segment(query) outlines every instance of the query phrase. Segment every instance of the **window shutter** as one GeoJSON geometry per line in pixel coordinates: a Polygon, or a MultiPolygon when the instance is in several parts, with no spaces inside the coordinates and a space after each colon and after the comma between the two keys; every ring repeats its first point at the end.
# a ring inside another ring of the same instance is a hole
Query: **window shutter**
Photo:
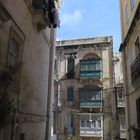
{"type": "Polygon", "coordinates": [[[68,78],[73,78],[74,70],[74,59],[73,58],[69,58],[68,61],[67,74],[68,72],[68,78]]]}
{"type": "Polygon", "coordinates": [[[8,52],[8,67],[12,67],[14,66],[18,63],[19,51],[19,44],[15,39],[11,38],[10,40],[10,44],[8,52]]]}
{"type": "Polygon", "coordinates": [[[74,98],[73,87],[68,87],[67,92],[67,100],[70,101],[74,101],[74,98]]]}

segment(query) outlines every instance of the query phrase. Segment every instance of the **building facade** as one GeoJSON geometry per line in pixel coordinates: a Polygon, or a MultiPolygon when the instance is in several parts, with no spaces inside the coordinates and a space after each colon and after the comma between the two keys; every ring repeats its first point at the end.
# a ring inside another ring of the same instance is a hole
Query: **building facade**
{"type": "Polygon", "coordinates": [[[125,110],[125,101],[124,88],[123,83],[124,85],[123,78],[122,64],[122,60],[121,53],[117,52],[116,52],[114,54],[114,60],[113,58],[114,63],[114,67],[115,79],[114,77],[115,81],[114,88],[115,97],[116,101],[115,99],[116,109],[116,132],[117,136],[116,139],[122,140],[126,140],[126,127],[125,110]]]}
{"type": "Polygon", "coordinates": [[[55,13],[56,16],[58,6],[59,4],[55,1],[39,0],[41,1],[33,0],[0,0],[0,140],[44,140],[51,139],[51,134],[52,117],[50,112],[51,108],[53,85],[53,62],[54,54],[55,32],[55,28],[59,25],[59,21],[57,16],[57,21],[53,18],[55,13]]]}
{"type": "Polygon", "coordinates": [[[56,60],[57,78],[58,80],[56,88],[56,97],[58,100],[58,121],[56,130],[58,135],[58,139],[63,140],[71,139],[74,140],[111,140],[113,136],[112,131],[112,123],[111,100],[110,102],[113,84],[113,72],[112,68],[113,64],[113,42],[112,37],[100,37],[98,38],[87,38],[83,39],[63,40],[57,42],[56,53],[56,60]]]}
{"type": "Polygon", "coordinates": [[[124,78],[124,85],[126,100],[126,104],[127,130],[127,139],[129,140],[140,139],[140,90],[139,86],[140,76],[140,30],[140,1],[138,0],[120,0],[120,9],[122,33],[122,43],[120,47],[120,51],[122,52],[123,68],[124,78]]]}

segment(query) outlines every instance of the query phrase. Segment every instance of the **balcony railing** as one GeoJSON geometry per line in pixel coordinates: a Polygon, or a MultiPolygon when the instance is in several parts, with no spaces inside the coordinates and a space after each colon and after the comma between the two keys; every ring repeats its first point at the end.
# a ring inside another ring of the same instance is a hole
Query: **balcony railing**
{"type": "Polygon", "coordinates": [[[80,107],[85,108],[101,108],[102,106],[102,100],[93,100],[91,101],[80,101],[80,107]]]}
{"type": "Polygon", "coordinates": [[[72,127],[65,127],[64,130],[64,134],[67,135],[72,135],[70,136],[74,135],[74,128],[72,127]]]}
{"type": "Polygon", "coordinates": [[[80,136],[82,136],[87,137],[85,136],[90,137],[103,137],[103,133],[102,129],[98,128],[100,129],[96,128],[80,128],[80,136]]]}
{"type": "Polygon", "coordinates": [[[134,82],[140,75],[140,54],[139,54],[134,61],[131,66],[131,74],[132,82],[134,82]]]}

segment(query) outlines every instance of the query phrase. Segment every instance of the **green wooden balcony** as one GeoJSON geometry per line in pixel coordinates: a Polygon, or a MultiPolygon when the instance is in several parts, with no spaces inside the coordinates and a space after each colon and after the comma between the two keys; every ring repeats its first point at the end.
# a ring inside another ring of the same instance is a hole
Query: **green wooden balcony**
{"type": "Polygon", "coordinates": [[[90,59],[88,60],[80,60],[80,78],[101,78],[102,76],[102,60],[100,59],[90,59]]]}

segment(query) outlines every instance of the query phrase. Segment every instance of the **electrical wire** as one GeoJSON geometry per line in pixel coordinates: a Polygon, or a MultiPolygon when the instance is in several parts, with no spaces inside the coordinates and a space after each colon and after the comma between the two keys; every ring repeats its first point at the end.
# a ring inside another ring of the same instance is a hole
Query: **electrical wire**
{"type": "Polygon", "coordinates": [[[135,90],[127,94],[124,94],[124,97],[127,96],[133,95],[139,88],[140,90],[140,87],[136,87],[138,88],[135,88],[135,90]]]}

